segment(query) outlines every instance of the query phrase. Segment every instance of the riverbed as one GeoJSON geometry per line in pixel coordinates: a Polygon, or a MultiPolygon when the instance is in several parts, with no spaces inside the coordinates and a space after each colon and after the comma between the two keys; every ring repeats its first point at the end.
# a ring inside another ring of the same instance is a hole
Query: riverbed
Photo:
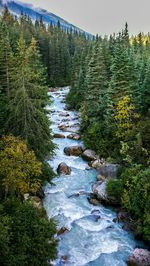
{"type": "Polygon", "coordinates": [[[133,235],[127,232],[122,229],[122,224],[118,224],[113,221],[116,217],[116,213],[111,208],[107,208],[103,206],[97,206],[91,205],[88,201],[87,196],[91,191],[92,184],[96,181],[96,173],[94,169],[88,170],[88,163],[80,157],[72,156],[68,156],[64,154],[64,150],[65,146],[83,145],[82,141],[69,139],[67,137],[71,132],[59,130],[58,126],[62,124],[66,124],[72,128],[67,130],[71,131],[78,130],[77,124],[80,122],[79,115],[77,112],[66,110],[65,102],[65,98],[69,90],[69,87],[58,89],[50,94],[54,102],[46,108],[51,111],[50,118],[52,122],[51,126],[53,133],[60,133],[65,135],[65,138],[55,138],[54,142],[57,146],[56,153],[52,160],[48,161],[56,173],[58,165],[63,162],[70,166],[72,171],[70,175],[61,175],[53,179],[53,186],[48,183],[45,186],[45,193],[44,206],[49,218],[53,218],[57,223],[58,230],[65,228],[68,230],[58,237],[59,241],[58,246],[58,259],[52,265],[81,266],[125,266],[128,257],[139,243],[135,240],[133,235]]]}

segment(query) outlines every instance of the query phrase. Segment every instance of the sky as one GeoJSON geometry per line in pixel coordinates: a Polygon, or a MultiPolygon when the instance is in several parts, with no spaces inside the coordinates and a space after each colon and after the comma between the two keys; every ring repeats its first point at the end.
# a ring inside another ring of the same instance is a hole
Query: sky
{"type": "Polygon", "coordinates": [[[124,27],[126,21],[128,22],[130,34],[135,34],[141,31],[146,33],[150,31],[150,0],[19,0],[19,1],[32,4],[36,7],[40,7],[45,9],[63,18],[69,22],[77,26],[90,33],[95,34],[103,35],[107,34],[108,35],[114,32],[118,32],[120,30],[124,27]]]}

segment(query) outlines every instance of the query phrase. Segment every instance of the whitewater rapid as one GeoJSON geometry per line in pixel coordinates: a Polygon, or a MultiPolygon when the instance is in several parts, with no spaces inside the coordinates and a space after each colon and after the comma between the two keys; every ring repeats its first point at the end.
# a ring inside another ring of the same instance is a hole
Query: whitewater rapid
{"type": "MultiPolygon", "coordinates": [[[[64,162],[71,167],[72,171],[70,175],[61,175],[53,179],[53,186],[48,183],[44,187],[45,193],[44,206],[49,218],[54,218],[57,223],[58,231],[63,227],[68,229],[68,231],[58,237],[59,241],[58,246],[58,259],[52,264],[56,266],[60,265],[73,266],[125,266],[127,258],[129,255],[139,243],[134,239],[133,235],[127,232],[122,229],[122,224],[114,223],[113,221],[116,217],[116,213],[111,208],[107,208],[103,206],[96,206],[92,205],[88,202],[86,193],[79,196],[70,196],[81,191],[89,193],[92,185],[96,180],[96,174],[95,170],[86,170],[88,163],[80,157],[68,156],[64,154],[64,147],[82,144],[82,141],[71,140],[67,138],[63,138],[61,139],[54,139],[54,143],[57,144],[56,154],[49,163],[55,171],[60,163],[64,162]],[[98,213],[101,219],[96,219],[94,214],[98,213]]],[[[51,127],[54,133],[60,133],[66,136],[70,134],[70,132],[63,132],[57,127],[61,124],[68,123],[70,126],[79,122],[78,113],[73,111],[67,111],[68,114],[71,121],[62,122],[66,118],[60,112],[66,112],[65,100],[64,100],[70,88],[67,87],[50,93],[54,102],[46,108],[51,111],[50,116],[52,123],[51,127]]]]}

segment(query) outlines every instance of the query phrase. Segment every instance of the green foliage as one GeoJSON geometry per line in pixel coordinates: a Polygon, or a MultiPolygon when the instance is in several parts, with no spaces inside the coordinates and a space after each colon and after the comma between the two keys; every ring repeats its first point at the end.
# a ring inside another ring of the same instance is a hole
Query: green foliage
{"type": "Polygon", "coordinates": [[[138,226],[137,230],[139,234],[143,235],[144,239],[149,241],[150,243],[150,235],[149,231],[150,225],[150,208],[149,210],[150,202],[150,168],[142,169],[144,168],[140,165],[136,165],[135,167],[130,168],[123,172],[122,177],[124,190],[123,188],[122,201],[123,205],[135,218],[138,222],[138,226]]]}
{"type": "MultiPolygon", "coordinates": [[[[150,69],[149,65],[150,49],[150,37],[141,33],[136,36],[129,37],[128,28],[127,23],[124,30],[117,35],[110,36],[110,38],[106,38],[97,37],[93,43],[89,54],[85,58],[86,66],[80,59],[74,63],[80,63],[73,74],[75,85],[72,85],[68,98],[68,102],[71,107],[78,109],[80,108],[81,114],[81,131],[86,147],[94,149],[100,157],[111,158],[122,165],[123,170],[119,180],[112,180],[108,181],[107,188],[108,193],[121,201],[123,206],[136,220],[138,226],[137,230],[146,240],[150,241],[150,214],[149,210],[150,202],[150,186],[149,158],[150,150],[149,140],[150,132],[150,93],[150,69]]],[[[76,58],[79,58],[77,53],[76,58]]]]}
{"type": "Polygon", "coordinates": [[[1,164],[0,173],[0,184],[4,189],[5,193],[5,197],[6,197],[10,194],[19,194],[23,195],[24,193],[31,192],[35,192],[40,188],[41,184],[39,177],[42,173],[42,169],[41,168],[42,164],[38,161],[37,160],[33,151],[29,151],[25,143],[24,143],[18,139],[12,136],[6,136],[8,137],[3,137],[0,141],[0,166],[1,164]]]}
{"type": "Polygon", "coordinates": [[[107,186],[107,191],[108,195],[117,198],[115,199],[121,200],[123,188],[122,180],[118,180],[120,179],[116,180],[110,179],[109,181],[108,179],[107,186]]]}
{"type": "Polygon", "coordinates": [[[53,235],[56,233],[56,229],[55,224],[50,220],[49,222],[46,218],[44,213],[40,210],[34,208],[31,204],[27,203],[22,203],[18,201],[14,200],[8,201],[0,206],[0,213],[1,217],[0,226],[0,243],[0,265],[5,266],[27,266],[25,265],[34,266],[44,266],[49,265],[49,261],[56,258],[56,248],[57,242],[53,239],[53,235]]]}

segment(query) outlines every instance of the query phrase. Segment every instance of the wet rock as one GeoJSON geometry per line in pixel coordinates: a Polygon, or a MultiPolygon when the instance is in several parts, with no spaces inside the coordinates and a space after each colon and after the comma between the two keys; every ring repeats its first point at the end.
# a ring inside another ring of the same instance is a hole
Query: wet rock
{"type": "Polygon", "coordinates": [[[68,256],[67,255],[63,255],[62,257],[61,255],[61,259],[62,263],[66,264],[67,260],[68,260],[68,256]]]}
{"type": "Polygon", "coordinates": [[[130,218],[128,213],[124,211],[119,211],[117,214],[117,221],[120,222],[128,222],[130,218]]]}
{"type": "Polygon", "coordinates": [[[91,205],[97,206],[101,205],[101,203],[97,198],[96,200],[95,196],[91,195],[90,194],[88,198],[87,198],[90,204],[93,204],[91,205]]]}
{"type": "Polygon", "coordinates": [[[75,117],[71,119],[73,120],[71,121],[78,120],[78,117],[75,117]]]}
{"type": "Polygon", "coordinates": [[[79,192],[71,194],[72,195],[68,196],[68,198],[77,197],[79,197],[81,195],[88,195],[90,193],[83,191],[79,191],[79,192]]]}
{"type": "Polygon", "coordinates": [[[117,176],[118,171],[119,169],[119,165],[115,164],[108,163],[104,164],[97,168],[97,174],[102,176],[106,178],[116,178],[117,176]]]}
{"type": "Polygon", "coordinates": [[[70,116],[68,112],[60,112],[60,114],[58,115],[65,117],[66,117],[70,116]]]}
{"type": "Polygon", "coordinates": [[[100,210],[99,209],[95,209],[91,211],[91,214],[95,214],[99,215],[100,214],[100,210]]]}
{"type": "Polygon", "coordinates": [[[137,224],[133,221],[127,221],[129,222],[125,222],[125,223],[122,227],[125,231],[130,232],[134,232],[135,237],[138,238],[139,238],[139,236],[137,232],[137,224]]]}
{"type": "Polygon", "coordinates": [[[64,138],[66,137],[62,134],[56,133],[52,136],[55,138],[64,138]]]}
{"type": "Polygon", "coordinates": [[[71,173],[71,169],[67,164],[62,162],[63,163],[60,163],[57,169],[57,173],[60,175],[61,174],[70,175],[71,173]]]}
{"type": "Polygon", "coordinates": [[[128,264],[128,266],[150,266],[150,251],[149,251],[145,249],[141,249],[137,248],[133,251],[132,255],[130,255],[127,262],[128,264]]]}
{"type": "Polygon", "coordinates": [[[81,155],[83,151],[82,146],[80,146],[76,145],[78,146],[74,146],[66,147],[64,149],[64,153],[69,156],[72,156],[70,155],[75,156],[80,156],[81,155]]]}
{"type": "Polygon", "coordinates": [[[45,195],[42,187],[40,187],[36,193],[36,196],[42,200],[43,198],[44,200],[45,195]]]}
{"type": "Polygon", "coordinates": [[[67,122],[71,121],[71,118],[67,117],[67,118],[62,119],[62,122],[67,122]]]}
{"type": "Polygon", "coordinates": [[[61,100],[61,103],[65,103],[66,102],[65,98],[64,100],[61,100]]]}
{"type": "Polygon", "coordinates": [[[98,159],[96,160],[95,160],[91,162],[91,166],[96,169],[100,167],[102,167],[100,166],[104,164],[104,159],[98,159]]]}
{"type": "Polygon", "coordinates": [[[97,222],[101,219],[101,216],[98,214],[91,214],[89,217],[92,221],[97,222]]]}
{"type": "Polygon", "coordinates": [[[92,169],[90,166],[88,166],[84,169],[87,170],[88,170],[88,171],[92,169]]]}
{"type": "Polygon", "coordinates": [[[58,127],[60,130],[65,131],[65,130],[67,127],[67,125],[65,124],[60,124],[58,127]]]}
{"type": "Polygon", "coordinates": [[[65,228],[67,227],[63,227],[57,232],[57,236],[59,236],[65,233],[69,232],[69,229],[65,228]]]}
{"type": "Polygon", "coordinates": [[[110,197],[107,193],[106,189],[107,183],[106,181],[99,181],[93,185],[92,189],[93,193],[100,202],[107,205],[114,206],[119,205],[120,203],[116,198],[112,197],[110,197]]]}
{"type": "Polygon", "coordinates": [[[78,133],[80,129],[80,127],[78,126],[73,127],[75,126],[69,126],[71,127],[68,127],[66,131],[73,133],[78,133]]]}
{"type": "Polygon", "coordinates": [[[70,134],[66,137],[69,139],[78,140],[80,140],[81,136],[78,134],[70,134]]]}
{"type": "Polygon", "coordinates": [[[89,161],[96,160],[96,154],[93,150],[87,149],[83,152],[82,156],[83,158],[84,159],[89,161]]]}
{"type": "Polygon", "coordinates": [[[58,88],[53,88],[51,87],[47,90],[50,92],[57,92],[58,88]]]}

